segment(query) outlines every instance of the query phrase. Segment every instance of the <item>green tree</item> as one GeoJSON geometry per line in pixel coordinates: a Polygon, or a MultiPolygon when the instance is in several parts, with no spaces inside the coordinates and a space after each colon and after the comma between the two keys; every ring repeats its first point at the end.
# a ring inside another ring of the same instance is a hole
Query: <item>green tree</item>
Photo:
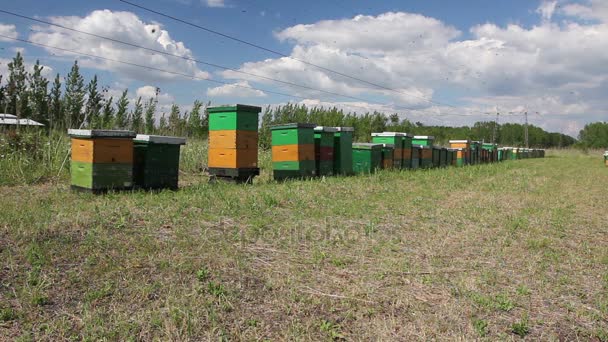
{"type": "Polygon", "coordinates": [[[70,72],[67,77],[66,81],[65,100],[65,109],[67,121],[66,127],[80,128],[84,121],[83,109],[86,90],[84,84],[84,79],[79,70],[78,62],[76,60],[70,72]]]}
{"type": "Polygon", "coordinates": [[[156,105],[156,101],[154,98],[150,98],[147,103],[145,107],[145,133],[147,134],[151,134],[154,132],[155,122],[156,105]]]}
{"type": "Polygon", "coordinates": [[[169,131],[170,131],[172,135],[177,135],[181,132],[179,132],[180,126],[180,110],[178,105],[177,104],[173,104],[169,115],[168,124],[169,131]]]}
{"type": "Polygon", "coordinates": [[[587,148],[608,148],[608,122],[593,122],[595,123],[586,124],[583,129],[579,133],[580,145],[587,148]]]}
{"type": "Polygon", "coordinates": [[[48,86],[49,82],[42,74],[43,68],[37,60],[33,68],[33,72],[29,78],[29,89],[30,94],[29,99],[29,110],[32,115],[32,119],[36,120],[48,126],[50,121],[49,114],[49,103],[48,86]]]}
{"type": "Polygon", "coordinates": [[[88,122],[90,127],[98,129],[103,127],[103,124],[101,115],[101,111],[103,104],[103,98],[102,94],[98,90],[98,82],[97,75],[94,75],[93,79],[89,83],[87,87],[87,99],[85,113],[88,122]]]}
{"type": "Polygon", "coordinates": [[[55,78],[51,89],[50,96],[50,103],[49,120],[50,128],[52,129],[60,127],[64,127],[63,125],[65,122],[63,107],[62,94],[61,88],[62,86],[60,76],[58,73],[55,78]]]}
{"type": "Polygon", "coordinates": [[[125,89],[122,94],[117,103],[117,108],[114,123],[114,127],[118,129],[126,129],[128,125],[128,107],[129,103],[128,96],[128,89],[125,89]]]}
{"type": "Polygon", "coordinates": [[[193,107],[188,119],[188,133],[192,136],[198,137],[202,137],[204,133],[202,126],[201,114],[202,102],[195,100],[193,107]]]}
{"type": "Polygon", "coordinates": [[[6,113],[13,114],[19,117],[23,116],[24,112],[27,108],[28,97],[27,90],[27,74],[25,70],[23,58],[19,51],[14,59],[8,64],[9,74],[6,95],[7,98],[5,110],[6,113]]]}
{"type": "Polygon", "coordinates": [[[101,123],[101,127],[107,129],[114,127],[114,119],[115,121],[114,114],[113,101],[113,97],[108,98],[110,99],[105,100],[103,105],[102,112],[101,123]]]}
{"type": "Polygon", "coordinates": [[[142,132],[143,128],[144,128],[143,113],[143,109],[142,98],[140,97],[139,96],[134,105],[134,108],[131,114],[131,129],[136,132],[142,132]]]}
{"type": "Polygon", "coordinates": [[[159,132],[162,134],[166,134],[168,129],[167,120],[165,116],[165,113],[162,113],[162,114],[159,121],[159,132]]]}

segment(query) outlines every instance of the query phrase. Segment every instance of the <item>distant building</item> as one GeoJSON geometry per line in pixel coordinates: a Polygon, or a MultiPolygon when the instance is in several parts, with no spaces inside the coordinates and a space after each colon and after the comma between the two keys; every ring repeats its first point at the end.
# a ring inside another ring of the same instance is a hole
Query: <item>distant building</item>
{"type": "Polygon", "coordinates": [[[44,125],[40,123],[33,120],[24,118],[18,119],[15,115],[9,114],[0,114],[0,130],[9,129],[13,129],[19,126],[30,127],[43,127],[44,125]]]}

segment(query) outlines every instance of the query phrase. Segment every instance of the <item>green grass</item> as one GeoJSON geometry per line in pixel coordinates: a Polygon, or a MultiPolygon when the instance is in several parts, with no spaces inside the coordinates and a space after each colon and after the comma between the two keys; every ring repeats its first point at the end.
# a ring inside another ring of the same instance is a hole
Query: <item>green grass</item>
{"type": "Polygon", "coordinates": [[[205,144],[193,141],[182,149],[181,191],[111,193],[101,196],[70,192],[67,174],[48,182],[13,178],[0,188],[2,207],[0,220],[0,340],[218,340],[323,340],[334,339],[431,340],[516,339],[547,340],[606,339],[608,303],[608,249],[606,224],[608,171],[597,153],[586,155],[573,151],[552,152],[544,159],[513,161],[498,164],[411,172],[382,172],[370,176],[329,178],[278,183],[271,180],[268,152],[260,155],[263,172],[253,185],[209,184],[201,171],[205,166],[205,144]]]}

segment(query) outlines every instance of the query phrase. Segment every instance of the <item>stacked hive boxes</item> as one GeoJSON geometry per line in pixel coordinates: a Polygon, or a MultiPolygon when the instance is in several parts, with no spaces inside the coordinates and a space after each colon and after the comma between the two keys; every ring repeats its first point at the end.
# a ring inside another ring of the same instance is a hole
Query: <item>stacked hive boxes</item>
{"type": "Polygon", "coordinates": [[[448,151],[450,152],[451,156],[451,161],[450,165],[453,166],[460,166],[458,163],[458,150],[460,149],[453,148],[449,148],[448,151]]]}
{"type": "Polygon", "coordinates": [[[419,167],[422,168],[432,168],[433,166],[433,152],[432,147],[424,145],[414,145],[418,147],[420,155],[419,163],[419,167]]]}
{"type": "Polygon", "coordinates": [[[392,158],[393,162],[392,168],[399,169],[403,167],[403,158],[404,154],[403,145],[403,140],[404,134],[395,132],[384,132],[382,133],[372,133],[372,142],[375,143],[385,144],[389,144],[394,146],[394,154],[392,158]]]}
{"type": "Polygon", "coordinates": [[[421,150],[420,145],[412,145],[410,149],[411,153],[410,166],[411,169],[416,169],[420,168],[420,156],[421,150]]]}
{"type": "Polygon", "coordinates": [[[382,164],[382,150],[383,146],[382,144],[366,143],[352,143],[353,163],[353,171],[356,173],[372,173],[381,168],[382,164]]]}
{"type": "Polygon", "coordinates": [[[312,177],[316,175],[314,127],[317,125],[305,123],[293,123],[289,124],[271,126],[272,149],[273,171],[274,179],[279,180],[290,178],[301,178],[312,177]]]}
{"type": "Polygon", "coordinates": [[[334,135],[337,131],[337,129],[333,127],[328,127],[318,126],[314,128],[315,148],[315,154],[316,172],[317,176],[331,176],[334,172],[334,135]]]}
{"type": "Polygon", "coordinates": [[[391,169],[395,168],[394,156],[395,154],[395,145],[391,144],[382,144],[382,169],[391,169]]]}
{"type": "Polygon", "coordinates": [[[134,186],[139,188],[152,189],[164,189],[162,188],[174,189],[178,189],[178,182],[180,151],[180,146],[186,143],[186,138],[149,135],[143,135],[139,134],[134,140],[134,165],[133,172],[134,186]]]}
{"type": "MultiPolygon", "coordinates": [[[[412,140],[413,136],[409,134],[405,133],[403,133],[403,146],[402,144],[403,151],[402,168],[406,169],[413,168],[412,162],[413,156],[412,140]]],[[[419,163],[417,166],[418,167],[419,163]]]]}
{"type": "Polygon", "coordinates": [[[262,111],[260,107],[237,104],[233,105],[208,108],[209,134],[208,166],[209,174],[216,177],[238,181],[251,181],[254,176],[259,175],[258,160],[258,114],[262,111]]]}
{"type": "Polygon", "coordinates": [[[336,131],[334,134],[334,174],[339,175],[351,175],[353,172],[353,162],[352,145],[354,128],[350,127],[335,127],[336,131]]]}
{"type": "Polygon", "coordinates": [[[470,146],[470,163],[471,165],[475,165],[480,163],[480,150],[481,150],[479,141],[471,141],[470,146]]]}
{"type": "Polygon", "coordinates": [[[462,166],[470,164],[470,140],[449,140],[450,146],[451,148],[458,149],[457,154],[457,165],[462,166]]]}
{"type": "Polygon", "coordinates": [[[442,147],[441,149],[440,147],[440,167],[446,167],[448,166],[448,162],[447,149],[442,147]]]}
{"type": "Polygon", "coordinates": [[[441,148],[436,146],[432,146],[432,168],[433,166],[435,168],[440,167],[441,159],[441,148]]]}
{"type": "Polygon", "coordinates": [[[71,144],[71,178],[72,188],[98,192],[103,192],[109,190],[131,189],[133,185],[133,138],[137,135],[131,131],[92,130],[69,129],[68,133],[72,139],[71,144]]]}
{"type": "Polygon", "coordinates": [[[412,144],[421,146],[420,149],[420,161],[419,166],[422,168],[429,168],[433,167],[433,159],[434,161],[433,151],[432,147],[434,142],[434,136],[414,136],[412,139],[412,144]]]}

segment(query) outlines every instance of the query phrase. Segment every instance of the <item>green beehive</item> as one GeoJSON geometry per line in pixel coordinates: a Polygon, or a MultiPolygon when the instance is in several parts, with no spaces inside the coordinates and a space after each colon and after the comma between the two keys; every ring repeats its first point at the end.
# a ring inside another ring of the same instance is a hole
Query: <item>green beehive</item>
{"type": "Polygon", "coordinates": [[[436,146],[433,146],[431,147],[432,151],[432,166],[433,168],[437,168],[440,167],[441,159],[441,148],[436,146]]]}
{"type": "Polygon", "coordinates": [[[132,189],[133,183],[133,138],[137,135],[131,131],[71,129],[67,132],[71,139],[71,185],[73,189],[85,190],[95,192],[104,192],[110,190],[132,189]]]}
{"type": "Polygon", "coordinates": [[[139,188],[152,189],[178,189],[179,162],[180,158],[180,146],[186,143],[186,138],[149,135],[137,135],[134,141],[134,163],[133,172],[134,186],[139,188]]]}
{"type": "Polygon", "coordinates": [[[421,150],[420,145],[412,145],[411,148],[411,160],[410,165],[411,169],[416,169],[420,168],[420,162],[421,150]]]}
{"type": "Polygon", "coordinates": [[[279,180],[290,178],[298,178],[313,177],[316,173],[314,129],[317,125],[306,123],[290,123],[271,126],[272,148],[273,172],[274,179],[279,180]]]}
{"type": "Polygon", "coordinates": [[[381,164],[383,169],[392,169],[395,167],[394,164],[394,155],[395,145],[391,144],[382,144],[382,162],[381,164]]]}
{"type": "Polygon", "coordinates": [[[314,128],[315,146],[315,154],[316,172],[317,176],[331,176],[334,172],[334,135],[337,131],[337,128],[331,127],[318,126],[314,128]]]}
{"type": "Polygon", "coordinates": [[[447,167],[448,165],[448,159],[447,152],[448,152],[446,148],[440,148],[440,167],[447,167]]]}
{"type": "Polygon", "coordinates": [[[387,144],[394,146],[392,159],[394,164],[390,168],[400,169],[403,165],[403,138],[404,134],[396,132],[383,132],[381,133],[372,133],[372,143],[376,143],[387,144]]]}
{"type": "Polygon", "coordinates": [[[258,118],[261,108],[256,106],[251,106],[239,104],[226,106],[212,107],[206,109],[209,115],[208,124],[210,131],[258,131],[258,118]]]}
{"type": "Polygon", "coordinates": [[[420,145],[423,146],[427,146],[432,147],[434,142],[435,138],[434,136],[414,136],[412,139],[412,144],[420,145]]]}
{"type": "Polygon", "coordinates": [[[450,165],[451,167],[455,158],[455,153],[453,150],[453,149],[448,148],[447,151],[447,161],[446,165],[449,167],[450,165]]]}
{"type": "Polygon", "coordinates": [[[470,164],[473,165],[480,164],[481,162],[480,158],[481,144],[479,141],[471,141],[470,148],[470,164]]]}
{"type": "Polygon", "coordinates": [[[334,134],[334,174],[339,175],[351,175],[353,172],[353,160],[352,145],[354,128],[350,127],[335,127],[336,131],[334,134]]]}
{"type": "Polygon", "coordinates": [[[381,168],[382,164],[382,144],[366,143],[352,143],[353,163],[353,171],[356,173],[372,173],[381,168]]]}

